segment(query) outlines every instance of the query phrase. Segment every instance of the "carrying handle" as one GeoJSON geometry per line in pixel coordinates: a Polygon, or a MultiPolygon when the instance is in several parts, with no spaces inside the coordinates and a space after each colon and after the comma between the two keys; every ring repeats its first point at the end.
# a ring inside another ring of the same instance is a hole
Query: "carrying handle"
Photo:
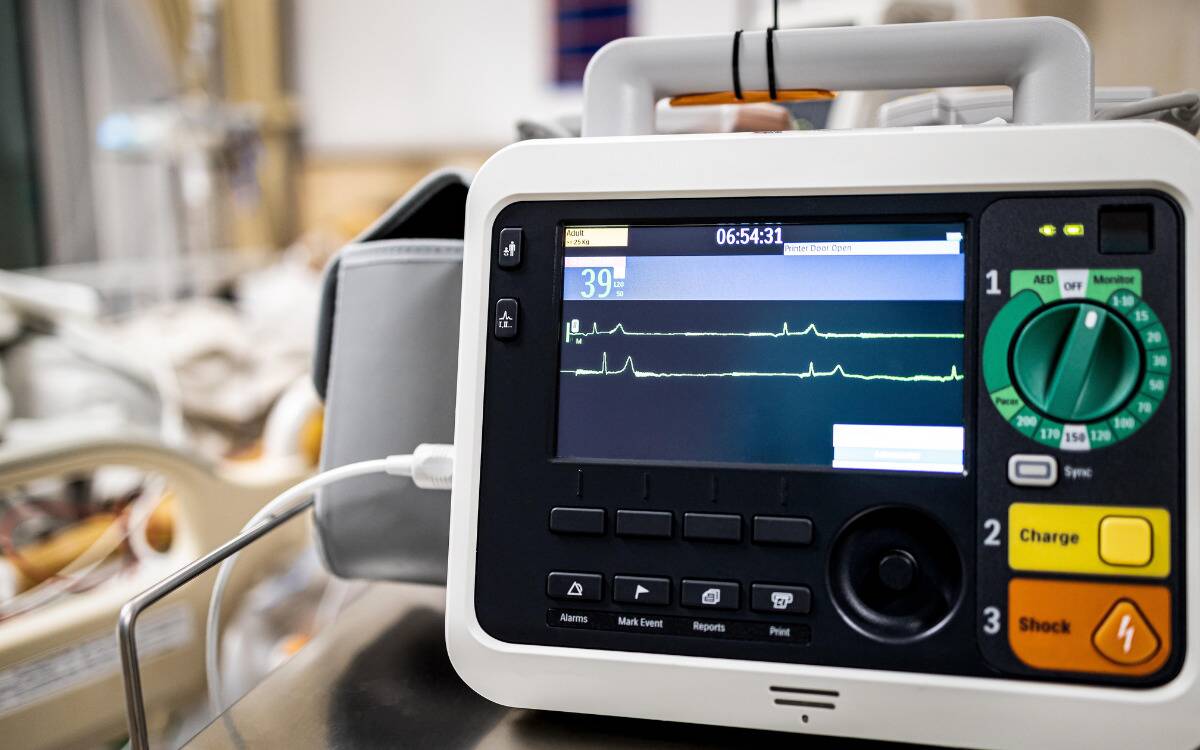
{"type": "MultiPolygon", "coordinates": [[[[1023,125],[1090,121],[1093,110],[1093,60],[1089,41],[1076,26],[1059,18],[1041,17],[1017,19],[941,22],[880,26],[780,30],[774,31],[774,55],[783,88],[850,90],[922,88],[1007,84],[1013,89],[1015,122],[1023,125]]],[[[583,136],[652,135],[656,102],[663,97],[731,88],[732,84],[730,57],[732,34],[702,36],[625,38],[609,43],[592,58],[584,77],[583,136]]],[[[741,41],[740,73],[743,87],[758,88],[753,82],[767,80],[766,32],[744,32],[741,41]]]]}

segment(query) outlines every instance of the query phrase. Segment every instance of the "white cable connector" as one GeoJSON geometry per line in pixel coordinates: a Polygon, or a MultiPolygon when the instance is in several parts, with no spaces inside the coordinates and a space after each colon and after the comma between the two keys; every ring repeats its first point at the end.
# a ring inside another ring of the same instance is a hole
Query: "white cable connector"
{"type": "Polygon", "coordinates": [[[423,489],[440,490],[450,490],[453,476],[453,446],[445,444],[419,444],[412,454],[389,456],[386,460],[386,473],[396,476],[409,476],[416,486],[423,489]]]}
{"type": "MultiPolygon", "coordinates": [[[[451,490],[453,474],[453,446],[445,444],[419,444],[412,454],[401,454],[349,464],[331,469],[304,480],[285,491],[263,506],[242,528],[242,534],[269,519],[313,503],[313,492],[344,479],[379,474],[411,478],[416,487],[433,490],[451,490]]],[[[221,605],[223,593],[231,578],[238,554],[234,554],[220,566],[211,594],[205,634],[205,657],[207,684],[210,706],[215,717],[225,709],[221,694],[218,645],[221,605]]]]}

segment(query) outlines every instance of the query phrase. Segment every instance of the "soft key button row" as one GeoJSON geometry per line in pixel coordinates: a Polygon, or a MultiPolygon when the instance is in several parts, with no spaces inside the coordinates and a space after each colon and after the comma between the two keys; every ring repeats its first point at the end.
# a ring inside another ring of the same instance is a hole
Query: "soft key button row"
{"type": "Polygon", "coordinates": [[[1045,670],[1117,674],[1136,676],[1150,674],[1161,668],[1170,654],[1171,644],[1170,592],[1166,587],[1022,579],[1009,582],[1008,638],[1014,654],[1029,667],[1045,670]]]}
{"type": "MultiPolygon", "coordinates": [[[[794,546],[806,546],[812,543],[814,532],[812,520],[804,517],[755,515],[752,522],[752,539],[755,544],[794,546]]],[[[689,541],[738,543],[743,538],[743,518],[738,514],[688,512],[683,514],[683,538],[689,541]]],[[[671,539],[674,533],[674,515],[670,511],[619,509],[615,515],[615,536],[624,538],[671,539]]],[[[593,536],[603,535],[606,530],[606,511],[601,508],[560,506],[550,509],[549,529],[556,534],[593,536]]]]}
{"type": "Polygon", "coordinates": [[[1170,574],[1170,513],[1160,508],[1024,503],[1010,505],[1008,541],[1009,564],[1013,570],[1164,578],[1170,574]]]}

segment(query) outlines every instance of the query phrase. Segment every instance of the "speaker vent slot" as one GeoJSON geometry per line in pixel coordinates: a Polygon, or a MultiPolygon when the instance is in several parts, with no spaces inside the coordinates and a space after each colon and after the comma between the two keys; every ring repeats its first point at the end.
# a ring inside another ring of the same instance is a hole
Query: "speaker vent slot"
{"type": "Polygon", "coordinates": [[[808,688],[801,688],[782,686],[772,686],[768,689],[773,693],[774,704],[781,706],[811,708],[832,710],[836,708],[835,703],[830,700],[821,700],[839,697],[840,693],[832,690],[808,688]]]}

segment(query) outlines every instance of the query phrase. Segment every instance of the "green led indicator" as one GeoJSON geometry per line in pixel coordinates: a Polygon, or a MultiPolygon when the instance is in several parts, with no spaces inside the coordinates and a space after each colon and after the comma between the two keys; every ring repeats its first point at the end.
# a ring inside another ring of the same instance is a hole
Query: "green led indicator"
{"type": "Polygon", "coordinates": [[[1037,229],[1042,236],[1049,237],[1054,237],[1057,233],[1057,229],[1055,225],[1051,224],[1043,224],[1037,229]]]}
{"type": "Polygon", "coordinates": [[[1075,237],[1084,235],[1084,224],[1080,223],[1076,223],[1072,224],[1063,224],[1063,235],[1075,237]]]}

